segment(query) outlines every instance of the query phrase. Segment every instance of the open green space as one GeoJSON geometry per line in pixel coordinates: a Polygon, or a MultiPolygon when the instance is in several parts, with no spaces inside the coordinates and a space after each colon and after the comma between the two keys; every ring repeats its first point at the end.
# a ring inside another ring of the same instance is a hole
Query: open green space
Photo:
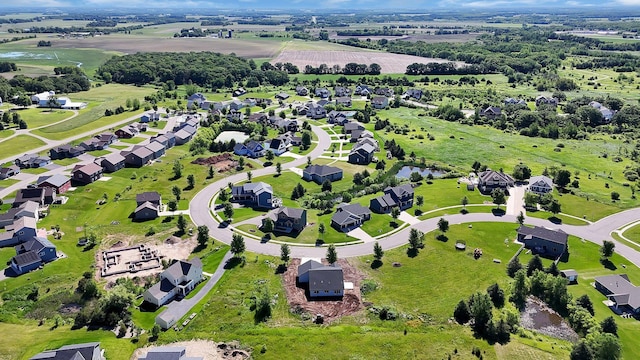
{"type": "Polygon", "coordinates": [[[623,236],[632,241],[639,242],[640,242],[640,224],[637,224],[623,232],[623,236]]]}
{"type": "Polygon", "coordinates": [[[64,120],[74,115],[74,111],[62,110],[55,110],[39,108],[27,108],[29,109],[17,110],[17,112],[20,116],[27,124],[29,128],[33,129],[64,120]]]}
{"type": "Polygon", "coordinates": [[[14,130],[9,130],[5,129],[0,131],[0,139],[4,139],[14,134],[14,130]]]}
{"type": "Polygon", "coordinates": [[[0,153],[2,156],[9,157],[26,153],[33,149],[37,148],[46,144],[41,140],[32,136],[20,134],[6,141],[0,141],[0,153]]]}
{"type": "Polygon", "coordinates": [[[526,216],[549,220],[551,224],[552,223],[559,223],[571,225],[588,225],[588,223],[581,219],[561,214],[553,214],[549,212],[545,211],[527,211],[526,216]]]}
{"type": "Polygon", "coordinates": [[[54,163],[63,166],[65,166],[73,164],[78,163],[80,160],[76,158],[64,158],[66,159],[54,160],[54,163]]]}

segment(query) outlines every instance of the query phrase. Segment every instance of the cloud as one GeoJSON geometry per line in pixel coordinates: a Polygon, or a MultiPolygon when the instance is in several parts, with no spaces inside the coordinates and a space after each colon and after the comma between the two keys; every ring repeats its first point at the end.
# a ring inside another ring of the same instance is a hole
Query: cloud
{"type": "Polygon", "coordinates": [[[622,5],[635,6],[640,6],[640,0],[617,0],[617,3],[624,4],[622,5]]]}

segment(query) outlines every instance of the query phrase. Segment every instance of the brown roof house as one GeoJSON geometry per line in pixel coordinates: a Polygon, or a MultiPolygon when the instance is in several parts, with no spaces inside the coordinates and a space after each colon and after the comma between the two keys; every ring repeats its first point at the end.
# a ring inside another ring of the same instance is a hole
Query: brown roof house
{"type": "Polygon", "coordinates": [[[536,226],[532,228],[527,226],[521,225],[517,231],[517,237],[518,241],[524,244],[525,248],[531,249],[534,254],[538,254],[542,256],[554,259],[561,257],[568,252],[568,235],[561,230],[554,230],[536,226]]]}
{"type": "Polygon", "coordinates": [[[72,172],[72,180],[79,183],[85,184],[89,184],[94,182],[101,178],[103,173],[103,168],[95,163],[91,163],[86,165],[77,165],[72,172]]]}

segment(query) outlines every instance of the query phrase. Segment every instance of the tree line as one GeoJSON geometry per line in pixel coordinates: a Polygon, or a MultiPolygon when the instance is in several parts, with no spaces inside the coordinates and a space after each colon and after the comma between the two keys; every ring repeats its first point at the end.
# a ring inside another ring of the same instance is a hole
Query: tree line
{"type": "Polygon", "coordinates": [[[338,65],[334,65],[333,67],[329,67],[325,64],[322,64],[316,68],[311,65],[306,65],[304,69],[304,74],[333,74],[356,75],[379,75],[381,71],[381,68],[379,64],[375,63],[370,64],[370,65],[354,63],[348,63],[342,68],[338,65]]]}

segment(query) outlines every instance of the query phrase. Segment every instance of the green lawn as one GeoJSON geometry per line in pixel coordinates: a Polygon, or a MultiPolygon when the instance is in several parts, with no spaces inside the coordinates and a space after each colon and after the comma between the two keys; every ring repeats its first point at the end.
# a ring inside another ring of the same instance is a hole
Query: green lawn
{"type": "MultiPolygon", "coordinates": [[[[447,215],[451,215],[463,213],[463,209],[468,213],[492,213],[496,207],[495,205],[479,205],[477,206],[468,206],[465,208],[461,207],[463,206],[446,209],[431,211],[418,216],[419,220],[425,220],[430,218],[439,217],[447,215]]],[[[504,211],[504,206],[500,208],[504,211]]]]}
{"type": "Polygon", "coordinates": [[[29,128],[35,128],[43,126],[60,121],[73,116],[73,111],[56,109],[56,110],[45,109],[41,108],[28,108],[30,109],[17,110],[18,114],[20,114],[21,118],[26,121],[29,128]]]}
{"type": "Polygon", "coordinates": [[[103,156],[109,154],[113,153],[112,152],[108,150],[94,150],[96,151],[91,151],[87,153],[91,155],[97,157],[103,156]]]}
{"type": "Polygon", "coordinates": [[[18,135],[14,137],[5,141],[0,141],[0,153],[2,156],[9,157],[16,155],[23,154],[29,152],[29,150],[37,148],[46,144],[42,140],[35,138],[29,135],[18,135]]]}
{"type": "Polygon", "coordinates": [[[623,232],[623,236],[630,240],[637,242],[640,242],[640,224],[639,224],[630,228],[623,232]]]}
{"type": "MultiPolygon", "coordinates": [[[[586,221],[563,215],[564,214],[553,214],[549,212],[545,211],[527,211],[525,216],[538,218],[543,219],[548,219],[552,223],[557,223],[559,219],[560,223],[564,224],[573,225],[589,225],[586,221]]],[[[553,226],[550,223],[549,226],[553,226]]]]}
{"type": "Polygon", "coordinates": [[[124,138],[117,140],[121,143],[132,144],[138,144],[146,140],[145,138],[139,137],[134,137],[132,138],[124,138]]]}
{"type": "Polygon", "coordinates": [[[371,219],[363,223],[361,227],[366,233],[374,237],[383,234],[394,231],[400,227],[403,226],[404,222],[398,219],[394,220],[389,214],[383,214],[371,213],[371,219]]]}
{"type": "Polygon", "coordinates": [[[0,131],[0,139],[2,139],[6,138],[10,136],[14,133],[14,130],[5,129],[0,131]]]}
{"type": "Polygon", "coordinates": [[[80,161],[79,159],[75,158],[66,158],[64,159],[54,160],[53,162],[59,165],[64,166],[74,164],[80,161]]]}

